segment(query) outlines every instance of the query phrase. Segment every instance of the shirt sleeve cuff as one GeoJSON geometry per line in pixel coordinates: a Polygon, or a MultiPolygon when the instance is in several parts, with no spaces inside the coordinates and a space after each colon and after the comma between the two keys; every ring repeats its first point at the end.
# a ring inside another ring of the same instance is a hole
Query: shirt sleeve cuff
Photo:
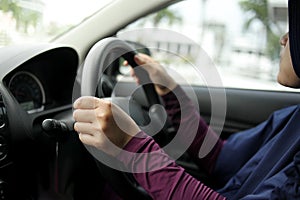
{"type": "Polygon", "coordinates": [[[176,95],[181,95],[179,96],[185,95],[184,91],[182,89],[178,84],[173,90],[166,94],[162,96],[161,96],[164,101],[165,102],[169,102],[167,101],[172,100],[176,99],[176,95]]]}
{"type": "Polygon", "coordinates": [[[128,164],[133,158],[134,157],[130,157],[128,153],[139,153],[143,152],[143,148],[147,142],[148,143],[151,139],[152,138],[145,133],[146,132],[140,131],[124,146],[122,151],[118,154],[116,158],[121,161],[125,164],[128,164]]]}

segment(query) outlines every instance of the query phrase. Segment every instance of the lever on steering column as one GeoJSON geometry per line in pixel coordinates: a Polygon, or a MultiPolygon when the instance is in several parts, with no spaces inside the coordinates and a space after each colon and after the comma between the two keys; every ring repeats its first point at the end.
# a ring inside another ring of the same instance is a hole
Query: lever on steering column
{"type": "Polygon", "coordinates": [[[46,119],[42,122],[42,126],[43,130],[47,133],[47,135],[55,139],[60,139],[65,138],[68,134],[69,132],[74,131],[73,124],[74,126],[74,121],[67,121],[69,122],[53,119],[46,119]]]}

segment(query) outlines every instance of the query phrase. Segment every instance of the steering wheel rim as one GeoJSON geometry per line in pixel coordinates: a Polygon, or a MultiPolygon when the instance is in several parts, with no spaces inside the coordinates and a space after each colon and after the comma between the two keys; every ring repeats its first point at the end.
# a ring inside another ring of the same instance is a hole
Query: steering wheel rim
{"type": "Polygon", "coordinates": [[[141,68],[136,68],[138,65],[134,62],[134,57],[137,53],[135,49],[123,40],[114,37],[110,37],[101,40],[94,45],[89,52],[86,58],[84,65],[82,74],[81,91],[81,96],[94,96],[97,86],[100,77],[102,76],[105,69],[108,65],[106,58],[113,52],[116,58],[122,57],[127,60],[130,65],[136,70],[136,75],[139,77],[150,107],[156,104],[161,104],[157,93],[151,81],[147,72],[141,68]]]}
{"type": "MultiPolygon", "coordinates": [[[[135,68],[138,66],[134,60],[134,56],[137,52],[129,44],[122,40],[114,37],[110,37],[99,41],[92,47],[88,54],[84,63],[83,68],[80,87],[82,96],[95,96],[97,88],[97,85],[106,68],[111,63],[107,63],[108,56],[113,52],[116,58],[122,57],[127,60],[130,65],[135,69],[136,74],[141,80],[143,89],[145,93],[148,103],[149,107],[153,106],[151,105],[161,104],[158,95],[155,90],[154,86],[151,82],[149,76],[146,71],[141,68],[135,68]]],[[[122,198],[127,199],[137,198],[140,199],[151,199],[147,192],[140,187],[134,180],[131,173],[119,171],[108,166],[95,159],[98,167],[101,173],[112,187],[122,198]]],[[[118,104],[118,102],[113,102],[118,104]]]]}

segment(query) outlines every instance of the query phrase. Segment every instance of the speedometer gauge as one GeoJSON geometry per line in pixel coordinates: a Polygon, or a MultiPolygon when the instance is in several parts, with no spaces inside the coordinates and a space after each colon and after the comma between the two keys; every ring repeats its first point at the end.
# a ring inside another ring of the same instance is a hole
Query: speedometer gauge
{"type": "Polygon", "coordinates": [[[45,93],[42,85],[38,78],[36,76],[29,72],[22,71],[17,73],[10,79],[8,87],[23,109],[29,113],[33,113],[36,112],[41,111],[44,109],[45,99],[45,93]]]}

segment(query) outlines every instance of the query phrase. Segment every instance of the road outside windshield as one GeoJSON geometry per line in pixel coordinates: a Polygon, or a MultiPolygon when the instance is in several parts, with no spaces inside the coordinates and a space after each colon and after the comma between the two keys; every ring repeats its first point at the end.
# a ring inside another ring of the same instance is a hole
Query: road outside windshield
{"type": "Polygon", "coordinates": [[[0,0],[0,47],[14,44],[38,42],[46,42],[66,31],[97,11],[113,0],[45,0],[0,0]]]}

